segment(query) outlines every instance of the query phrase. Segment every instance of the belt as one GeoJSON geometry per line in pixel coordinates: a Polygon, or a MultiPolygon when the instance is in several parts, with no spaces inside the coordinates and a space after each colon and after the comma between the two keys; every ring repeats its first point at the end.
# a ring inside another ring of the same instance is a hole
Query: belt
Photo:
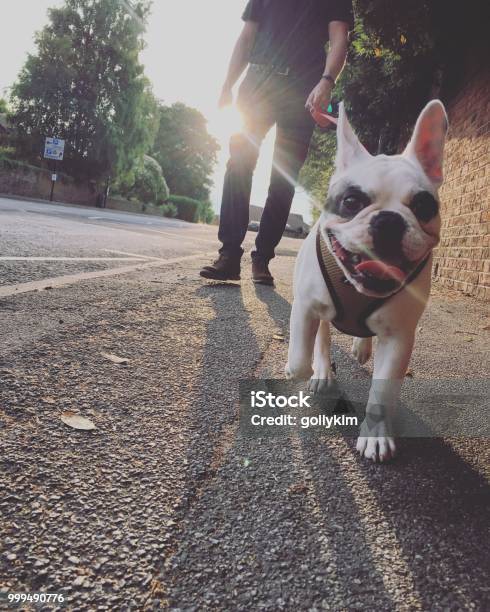
{"type": "Polygon", "coordinates": [[[265,64],[259,64],[251,63],[249,66],[250,69],[256,72],[259,72],[283,76],[287,76],[291,74],[291,70],[289,67],[285,68],[278,67],[273,65],[265,64]]]}

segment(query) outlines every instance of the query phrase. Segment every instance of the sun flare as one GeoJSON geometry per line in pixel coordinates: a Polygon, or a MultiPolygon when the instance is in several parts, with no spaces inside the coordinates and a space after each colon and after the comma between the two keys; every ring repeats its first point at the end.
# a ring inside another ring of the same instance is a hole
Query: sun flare
{"type": "Polygon", "coordinates": [[[219,142],[222,147],[226,147],[231,136],[235,133],[240,132],[243,128],[243,117],[239,110],[234,106],[229,106],[222,109],[218,109],[209,116],[208,127],[209,132],[218,139],[219,142]]]}

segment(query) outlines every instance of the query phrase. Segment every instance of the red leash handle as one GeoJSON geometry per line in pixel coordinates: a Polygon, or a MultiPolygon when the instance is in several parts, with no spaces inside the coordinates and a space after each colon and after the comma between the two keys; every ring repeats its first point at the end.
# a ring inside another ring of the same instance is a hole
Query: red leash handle
{"type": "Polygon", "coordinates": [[[334,129],[337,124],[338,120],[334,117],[328,114],[322,112],[318,110],[313,109],[311,112],[313,118],[318,125],[323,128],[329,128],[334,129]]]}

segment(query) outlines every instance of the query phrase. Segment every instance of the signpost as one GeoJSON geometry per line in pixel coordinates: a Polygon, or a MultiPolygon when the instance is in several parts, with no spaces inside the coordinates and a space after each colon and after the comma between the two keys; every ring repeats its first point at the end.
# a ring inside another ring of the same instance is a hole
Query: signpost
{"type": "Polygon", "coordinates": [[[44,158],[54,160],[54,171],[52,175],[52,183],[51,188],[50,201],[53,201],[54,188],[57,177],[57,162],[63,160],[65,144],[65,140],[51,137],[46,137],[45,141],[44,158]]]}
{"type": "Polygon", "coordinates": [[[65,140],[50,137],[46,137],[45,144],[44,157],[48,159],[52,159],[56,161],[60,161],[63,160],[65,143],[65,140]]]}

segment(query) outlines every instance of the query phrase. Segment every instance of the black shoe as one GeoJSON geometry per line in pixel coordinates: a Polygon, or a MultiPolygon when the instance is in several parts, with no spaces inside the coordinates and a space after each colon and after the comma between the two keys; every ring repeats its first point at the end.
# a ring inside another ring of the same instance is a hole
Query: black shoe
{"type": "Polygon", "coordinates": [[[268,261],[262,258],[258,257],[254,257],[252,260],[252,279],[254,283],[272,286],[274,285],[274,280],[269,270],[268,265],[268,261]]]}
{"type": "Polygon", "coordinates": [[[220,254],[217,260],[212,265],[203,267],[200,272],[200,276],[207,279],[226,281],[227,280],[240,280],[240,259],[228,256],[229,255],[220,254]]]}

